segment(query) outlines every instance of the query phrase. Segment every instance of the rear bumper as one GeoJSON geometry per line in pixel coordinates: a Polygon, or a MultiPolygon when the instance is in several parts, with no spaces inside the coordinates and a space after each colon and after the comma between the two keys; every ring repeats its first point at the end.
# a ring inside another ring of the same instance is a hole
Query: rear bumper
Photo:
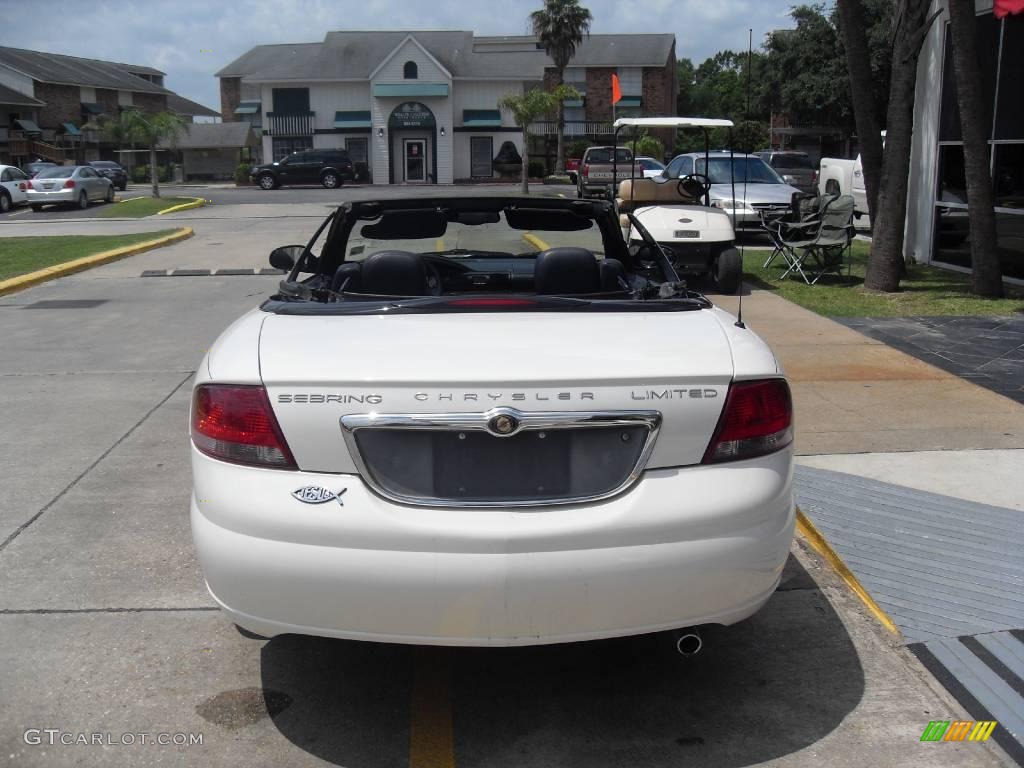
{"type": "Polygon", "coordinates": [[[43,204],[72,203],[76,202],[81,191],[79,188],[73,188],[49,191],[29,190],[26,193],[28,204],[43,204]]]}
{"type": "Polygon", "coordinates": [[[430,509],[398,506],[373,495],[357,476],[246,469],[209,459],[192,449],[196,487],[191,509],[194,542],[210,593],[235,623],[265,636],[289,633],[415,644],[503,646],[565,642],[631,635],[708,623],[733,624],[756,612],[775,590],[793,537],[792,450],[729,465],[649,471],[629,493],[592,505],[526,511],[430,509]],[[290,495],[305,484],[346,490],[343,507],[333,501],[320,505],[302,504],[290,495]]]}

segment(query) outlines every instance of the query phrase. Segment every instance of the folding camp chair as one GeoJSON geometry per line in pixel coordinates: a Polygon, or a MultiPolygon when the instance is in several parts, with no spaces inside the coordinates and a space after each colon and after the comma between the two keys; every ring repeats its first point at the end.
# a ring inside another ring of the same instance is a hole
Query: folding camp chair
{"type": "Polygon", "coordinates": [[[823,207],[820,218],[805,227],[791,225],[789,232],[784,233],[782,240],[785,258],[790,265],[782,277],[786,277],[792,272],[799,274],[808,285],[814,285],[825,273],[835,273],[841,276],[844,259],[847,263],[847,277],[850,273],[850,261],[848,257],[854,233],[853,223],[854,203],[852,196],[844,195],[828,199],[823,207]]]}
{"type": "Polygon", "coordinates": [[[830,198],[802,192],[794,192],[791,198],[790,210],[782,214],[775,212],[760,211],[762,226],[773,243],[773,251],[764,263],[762,268],[767,268],[777,256],[782,255],[788,266],[792,266],[789,261],[784,243],[786,231],[793,225],[804,225],[800,232],[806,230],[806,225],[818,219],[825,202],[830,198]]]}

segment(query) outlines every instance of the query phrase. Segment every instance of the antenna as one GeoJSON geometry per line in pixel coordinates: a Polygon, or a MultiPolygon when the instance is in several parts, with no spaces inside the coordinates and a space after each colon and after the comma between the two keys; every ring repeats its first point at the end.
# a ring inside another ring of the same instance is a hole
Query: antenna
{"type": "MultiPolygon", "coordinates": [[[[743,279],[743,267],[745,260],[744,244],[741,239],[739,246],[741,265],[740,270],[739,299],[736,326],[745,330],[746,327],[742,319],[742,303],[744,290],[743,279]]],[[[750,120],[750,115],[751,68],[752,60],[752,28],[748,28],[748,50],[746,108],[745,120],[750,120]]],[[[736,206],[735,195],[735,175],[734,154],[731,140],[730,143],[730,162],[732,170],[731,179],[733,186],[733,209],[734,231],[735,235],[736,206]]],[[[747,191],[747,181],[749,174],[749,158],[744,155],[743,201],[746,205],[747,191]]]]}

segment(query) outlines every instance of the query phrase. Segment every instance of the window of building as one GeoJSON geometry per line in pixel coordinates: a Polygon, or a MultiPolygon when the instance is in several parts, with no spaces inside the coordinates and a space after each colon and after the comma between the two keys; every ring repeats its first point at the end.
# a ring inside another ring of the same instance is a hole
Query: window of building
{"type": "Polygon", "coordinates": [[[415,61],[407,61],[404,65],[404,70],[403,75],[405,79],[418,79],[418,67],[415,61]]]}
{"type": "Polygon", "coordinates": [[[294,152],[306,150],[312,148],[312,137],[308,136],[301,136],[299,137],[277,137],[273,138],[272,152],[274,162],[279,161],[294,152]]]}
{"type": "Polygon", "coordinates": [[[470,138],[471,144],[471,176],[476,178],[483,177],[493,177],[492,165],[493,151],[493,138],[489,136],[474,136],[470,138]]]}
{"type": "Polygon", "coordinates": [[[309,88],[273,88],[273,112],[277,115],[307,115],[310,111],[309,88]]]}

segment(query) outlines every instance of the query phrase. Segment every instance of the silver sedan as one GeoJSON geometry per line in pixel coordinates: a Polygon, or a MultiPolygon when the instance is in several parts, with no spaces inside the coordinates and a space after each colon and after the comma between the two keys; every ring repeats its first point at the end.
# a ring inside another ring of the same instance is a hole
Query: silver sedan
{"type": "Polygon", "coordinates": [[[26,192],[29,203],[34,211],[40,211],[44,205],[51,204],[71,205],[84,209],[92,201],[114,202],[114,189],[110,180],[101,176],[90,166],[60,166],[43,170],[30,181],[26,192]]]}

